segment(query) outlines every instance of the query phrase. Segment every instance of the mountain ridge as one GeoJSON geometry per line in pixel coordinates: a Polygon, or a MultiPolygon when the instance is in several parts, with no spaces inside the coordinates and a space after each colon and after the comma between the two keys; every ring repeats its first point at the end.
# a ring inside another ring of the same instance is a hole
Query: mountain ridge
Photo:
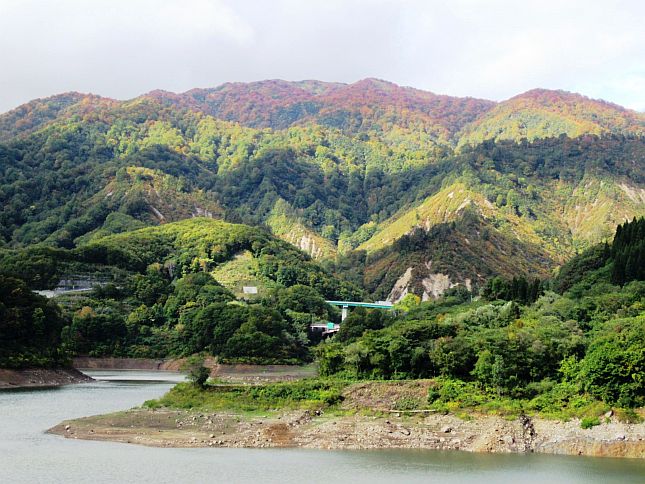
{"type": "MultiPolygon", "coordinates": [[[[569,106],[576,102],[599,109],[618,111],[624,115],[618,119],[626,132],[645,133],[645,115],[610,102],[562,90],[535,88],[502,101],[492,101],[468,96],[462,97],[439,94],[374,78],[367,78],[351,83],[328,82],[312,80],[288,81],[277,79],[249,82],[228,82],[213,88],[195,88],[179,93],[157,89],[126,100],[118,100],[93,94],[68,92],[30,101],[0,115],[0,140],[6,140],[17,133],[9,125],[27,112],[44,105],[53,115],[46,118],[51,121],[71,108],[74,114],[83,112],[83,106],[121,106],[147,99],[185,109],[190,109],[222,119],[257,128],[285,129],[300,122],[314,121],[334,127],[343,127],[342,114],[349,108],[358,109],[377,106],[390,112],[389,117],[412,117],[408,122],[433,126],[446,141],[471,133],[492,110],[523,109],[527,106],[513,106],[519,103],[532,101],[541,106],[558,101],[569,106]]],[[[591,123],[580,132],[598,134],[604,131],[591,123]]],[[[374,122],[369,120],[371,113],[367,113],[367,126],[374,122]]],[[[354,131],[362,126],[353,126],[354,131]]],[[[611,131],[603,124],[605,131],[611,131]]]]}
{"type": "Polygon", "coordinates": [[[436,295],[435,287],[467,283],[475,290],[493,275],[511,276],[514,269],[545,277],[578,251],[610,237],[617,224],[645,213],[645,116],[612,104],[564,91],[535,89],[501,102],[444,96],[375,79],[366,79],[352,84],[273,80],[254,83],[230,83],[211,89],[195,89],[178,94],[159,90],[125,101],[75,93],[36,100],[0,117],[0,198],[5,208],[0,217],[0,246],[27,247],[36,244],[70,248],[96,237],[202,215],[266,228],[381,297],[407,291],[436,295]],[[405,247],[406,257],[396,257],[395,247],[405,247]]]}

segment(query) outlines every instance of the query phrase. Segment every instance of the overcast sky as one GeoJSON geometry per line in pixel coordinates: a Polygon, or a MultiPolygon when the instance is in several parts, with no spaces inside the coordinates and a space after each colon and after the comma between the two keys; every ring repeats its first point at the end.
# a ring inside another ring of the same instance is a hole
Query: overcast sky
{"type": "Polygon", "coordinates": [[[0,0],[0,113],[29,100],[71,90],[127,99],[157,88],[180,92],[195,87],[213,87],[228,81],[247,81],[278,78],[290,80],[314,79],[349,82],[372,76],[438,93],[501,100],[535,87],[564,89],[615,102],[634,109],[645,110],[645,0],[408,0],[0,0]]]}

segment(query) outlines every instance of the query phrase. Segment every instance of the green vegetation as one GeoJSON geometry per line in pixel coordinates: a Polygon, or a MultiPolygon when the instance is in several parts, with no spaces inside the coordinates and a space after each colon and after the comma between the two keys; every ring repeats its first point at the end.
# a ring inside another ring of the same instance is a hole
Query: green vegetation
{"type": "Polygon", "coordinates": [[[61,334],[65,321],[58,306],[45,298],[33,293],[22,280],[0,275],[0,368],[14,368],[52,366],[62,365],[68,363],[68,354],[65,347],[61,341],[61,334]]]}
{"type": "Polygon", "coordinates": [[[90,292],[76,294],[60,298],[66,323],[62,329],[62,338],[66,348],[74,354],[87,354],[95,356],[152,357],[186,356],[205,351],[226,361],[258,363],[299,363],[311,360],[310,348],[317,340],[308,330],[312,321],[337,319],[337,312],[325,303],[325,298],[339,296],[347,299],[362,298],[362,292],[351,284],[338,280],[300,251],[259,229],[208,219],[195,219],[101,237],[75,249],[30,249],[6,251],[0,273],[17,274],[26,254],[39,253],[43,256],[31,261],[30,269],[25,275],[33,284],[57,280],[63,270],[79,270],[82,275],[99,267],[109,277],[90,292]],[[257,296],[248,301],[238,297],[219,283],[216,278],[240,253],[251,261],[245,274],[231,273],[226,282],[236,287],[249,277],[266,282],[257,296]]]}
{"type": "MultiPolygon", "coordinates": [[[[602,267],[587,261],[599,251],[595,248],[568,263],[554,283],[555,287],[569,287],[562,295],[548,290],[540,297],[540,293],[547,285],[516,278],[509,282],[497,277],[482,289],[482,300],[471,302],[466,294],[457,293],[439,300],[415,305],[404,315],[393,319],[365,311],[355,311],[345,322],[334,340],[321,345],[318,350],[321,374],[363,379],[441,378],[443,383],[431,392],[431,402],[438,406],[488,408],[492,405],[505,405],[503,398],[512,406],[549,412],[596,405],[597,400],[622,407],[637,407],[645,404],[645,281],[638,279],[638,271],[633,272],[635,279],[621,287],[610,282],[611,265],[615,262],[609,256],[602,267]]],[[[641,247],[643,218],[620,226],[616,239],[619,247],[641,247]]],[[[601,253],[609,254],[615,248],[606,246],[601,253]]]]}
{"type": "Polygon", "coordinates": [[[593,419],[611,409],[609,405],[587,394],[581,394],[577,386],[566,382],[558,383],[550,381],[546,381],[533,385],[530,391],[523,397],[513,397],[499,393],[493,388],[483,386],[475,381],[466,381],[444,377],[438,377],[428,391],[428,403],[427,408],[442,412],[493,414],[508,417],[516,417],[520,415],[538,415],[544,418],[562,420],[568,420],[572,418],[593,419]]]}
{"type": "Polygon", "coordinates": [[[536,139],[555,137],[565,134],[572,138],[587,134],[605,134],[620,131],[632,134],[644,134],[645,123],[639,113],[619,108],[613,104],[562,91],[553,91],[542,89],[535,89],[498,104],[479,119],[465,128],[460,143],[467,144],[477,144],[488,139],[520,141],[524,139],[532,141],[536,139]]]}
{"type": "Polygon", "coordinates": [[[529,282],[523,277],[514,277],[509,281],[498,276],[489,280],[486,285],[482,288],[482,296],[488,300],[500,300],[513,301],[525,304],[534,303],[543,292],[542,284],[539,279],[535,279],[529,282]]]}
{"type": "Polygon", "coordinates": [[[208,411],[219,411],[223,410],[247,412],[300,409],[307,410],[312,410],[324,408],[337,404],[342,400],[341,392],[348,383],[336,380],[328,380],[309,379],[293,382],[271,383],[260,385],[215,384],[206,385],[203,390],[191,384],[182,383],[177,385],[165,395],[159,399],[145,402],[146,407],[157,408],[161,406],[208,411]]]}
{"type": "Polygon", "coordinates": [[[300,247],[316,258],[326,258],[329,269],[359,282],[378,298],[384,298],[409,267],[414,268],[409,289],[422,297],[422,280],[437,272],[448,275],[453,283],[468,280],[479,287],[492,276],[544,276],[575,253],[610,237],[616,225],[643,213],[643,116],[617,107],[564,92],[534,91],[497,105],[487,101],[446,97],[370,79],[350,85],[274,81],[229,85],[172,96],[159,91],[126,103],[73,93],[35,101],[0,117],[0,244],[19,249],[37,244],[71,249],[90,244],[105,236],[200,215],[256,226],[268,226],[275,235],[300,247]],[[426,238],[411,235],[418,226],[428,233],[426,238]],[[404,258],[396,255],[405,246],[404,258]]]}
{"type": "Polygon", "coordinates": [[[228,85],[176,95],[158,92],[123,102],[72,93],[36,101],[0,116],[0,317],[0,366],[52,365],[64,362],[69,355],[152,357],[215,355],[220,361],[259,363],[305,363],[318,356],[321,374],[332,379],[261,387],[209,386],[202,364],[194,366],[194,385],[179,385],[161,404],[218,408],[238,405],[247,409],[312,408],[337,402],[345,380],[433,378],[427,401],[401,400],[397,408],[469,409],[499,413],[536,412],[561,418],[576,416],[595,417],[610,405],[633,409],[645,404],[644,221],[645,205],[645,120],[641,114],[564,92],[536,90],[501,103],[441,96],[370,79],[350,85],[274,81],[228,85]],[[386,299],[399,300],[397,314],[354,309],[335,338],[323,342],[307,329],[312,322],[339,321],[339,311],[325,304],[326,299],[386,299]],[[31,293],[28,289],[53,289],[64,281],[85,281],[95,289],[56,297],[57,305],[31,293]],[[245,294],[242,286],[257,286],[258,295],[245,294]]]}
{"type": "Polygon", "coordinates": [[[600,419],[597,417],[586,417],[582,419],[580,424],[581,428],[585,429],[589,429],[595,426],[600,425],[600,419]]]}
{"type": "Polygon", "coordinates": [[[626,223],[618,226],[612,245],[611,258],[613,260],[612,277],[612,282],[621,285],[633,280],[645,280],[645,217],[630,223],[626,223]]]}
{"type": "Polygon", "coordinates": [[[204,389],[211,372],[210,369],[204,366],[204,359],[196,355],[193,355],[186,360],[186,362],[182,368],[182,370],[188,373],[188,378],[193,384],[199,388],[204,389]]]}

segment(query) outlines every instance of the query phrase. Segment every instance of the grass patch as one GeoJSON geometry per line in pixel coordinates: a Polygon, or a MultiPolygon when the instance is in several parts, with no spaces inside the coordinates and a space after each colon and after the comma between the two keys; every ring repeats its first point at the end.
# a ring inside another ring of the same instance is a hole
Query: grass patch
{"type": "Polygon", "coordinates": [[[593,427],[601,424],[600,419],[597,417],[585,417],[581,420],[580,427],[583,429],[589,429],[593,427]]]}
{"type": "Polygon", "coordinates": [[[207,411],[267,412],[279,410],[306,409],[315,409],[332,407],[342,401],[342,392],[348,383],[335,380],[309,379],[291,382],[268,383],[261,385],[222,384],[208,385],[203,389],[189,383],[180,383],[159,399],[145,402],[144,406],[151,408],[166,407],[184,409],[195,409],[207,411]]]}
{"type": "MultiPolygon", "coordinates": [[[[313,378],[295,381],[268,383],[259,385],[235,384],[218,380],[212,381],[202,389],[190,383],[180,383],[159,399],[144,402],[146,408],[159,408],[163,407],[204,411],[223,411],[249,414],[260,413],[264,414],[292,410],[312,410],[323,409],[330,415],[354,413],[358,415],[380,415],[380,411],[370,407],[370,402],[380,400],[376,389],[370,388],[359,404],[344,409],[340,404],[344,399],[343,394],[350,385],[363,385],[366,381],[361,382],[335,379],[313,378]]],[[[454,414],[464,418],[475,415],[495,415],[511,420],[521,415],[531,415],[553,420],[567,421],[577,417],[587,424],[600,425],[600,417],[610,409],[608,405],[588,395],[578,393],[576,388],[567,384],[555,384],[548,390],[533,398],[513,398],[482,387],[474,382],[438,378],[428,390],[427,400],[406,393],[403,385],[391,408],[403,414],[407,411],[430,410],[454,414]]],[[[622,421],[636,423],[642,421],[642,417],[631,409],[615,409],[617,418],[622,421]]],[[[346,394],[350,404],[356,397],[351,390],[346,394]]]]}
{"type": "Polygon", "coordinates": [[[256,286],[260,294],[266,292],[267,286],[271,286],[274,284],[269,279],[259,276],[259,267],[258,260],[254,258],[251,252],[247,250],[239,253],[229,260],[218,265],[212,272],[213,277],[221,284],[232,292],[237,298],[248,299],[256,299],[257,295],[248,295],[243,293],[243,286],[256,286]]]}
{"type": "Polygon", "coordinates": [[[625,409],[616,409],[615,413],[618,420],[625,423],[636,424],[643,422],[643,417],[637,413],[634,409],[629,408],[625,409]]]}
{"type": "MultiPolygon", "coordinates": [[[[596,418],[611,409],[608,405],[586,394],[580,394],[576,386],[566,383],[554,384],[548,389],[533,398],[517,398],[501,395],[476,383],[450,379],[437,379],[435,385],[428,389],[428,398],[429,408],[439,411],[455,413],[467,411],[490,415],[497,415],[508,418],[512,418],[524,414],[536,415],[547,419],[568,421],[573,418],[596,418]]],[[[626,421],[630,418],[637,420],[639,416],[635,412],[627,410],[620,410],[626,421]]]]}

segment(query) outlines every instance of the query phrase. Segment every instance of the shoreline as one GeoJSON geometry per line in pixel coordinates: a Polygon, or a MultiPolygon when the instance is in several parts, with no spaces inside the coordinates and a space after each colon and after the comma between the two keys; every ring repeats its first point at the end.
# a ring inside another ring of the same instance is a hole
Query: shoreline
{"type": "Polygon", "coordinates": [[[38,368],[10,369],[0,368],[0,390],[15,389],[41,388],[56,387],[70,384],[83,383],[94,380],[75,368],[38,368]]]}
{"type": "Polygon", "coordinates": [[[351,415],[317,411],[289,411],[270,416],[252,416],[237,413],[135,408],[131,410],[109,414],[64,421],[47,432],[73,439],[122,442],[153,447],[287,448],[344,449],[407,449],[452,450],[489,453],[535,453],[630,458],[645,458],[645,424],[625,424],[616,420],[585,430],[581,429],[578,420],[563,422],[524,417],[509,420],[496,416],[477,415],[465,420],[451,414],[394,414],[386,416],[355,413],[351,415]]]}
{"type": "MultiPolygon", "coordinates": [[[[26,368],[18,369],[0,368],[0,389],[45,388],[94,381],[91,377],[84,374],[81,370],[124,370],[167,371],[180,372],[186,359],[177,359],[118,358],[114,357],[75,357],[72,361],[72,367],[48,368],[26,368]]],[[[282,381],[291,381],[316,376],[317,370],[312,366],[229,364],[220,364],[213,358],[207,358],[204,365],[211,369],[211,376],[225,381],[255,383],[282,381]]]]}
{"type": "MultiPolygon", "coordinates": [[[[228,364],[218,363],[214,357],[206,357],[203,365],[211,370],[211,377],[226,381],[239,382],[257,382],[290,381],[317,376],[317,369],[312,365],[297,366],[293,365],[264,365],[242,364],[228,364]]],[[[73,362],[73,368],[88,370],[136,370],[159,371],[171,371],[180,372],[187,358],[154,359],[140,358],[92,357],[74,357],[73,362]]]]}
{"type": "MultiPolygon", "coordinates": [[[[395,410],[398,400],[405,397],[426,398],[428,381],[419,380],[410,382],[365,382],[352,385],[345,390],[342,405],[328,409],[255,411],[250,413],[223,408],[215,412],[169,408],[136,408],[115,413],[65,421],[46,431],[66,438],[120,442],[155,447],[309,448],[322,449],[406,449],[455,450],[490,453],[536,453],[631,458],[645,458],[645,423],[624,423],[609,411],[601,424],[588,429],[581,429],[579,420],[561,421],[523,416],[513,418],[472,413],[460,415],[436,413],[430,410],[395,410]]],[[[254,365],[213,365],[211,372],[219,378],[246,384],[267,381],[282,381],[302,378],[301,372],[316,371],[311,367],[258,367],[254,365]]],[[[22,374],[22,381],[12,386],[2,386],[3,375],[13,370],[0,370],[0,389],[62,385],[92,380],[76,369],[32,370],[12,371],[22,374]]],[[[86,369],[176,370],[179,360],[95,359],[86,369]]],[[[86,359],[75,359],[75,365],[91,361],[86,359]]]]}

